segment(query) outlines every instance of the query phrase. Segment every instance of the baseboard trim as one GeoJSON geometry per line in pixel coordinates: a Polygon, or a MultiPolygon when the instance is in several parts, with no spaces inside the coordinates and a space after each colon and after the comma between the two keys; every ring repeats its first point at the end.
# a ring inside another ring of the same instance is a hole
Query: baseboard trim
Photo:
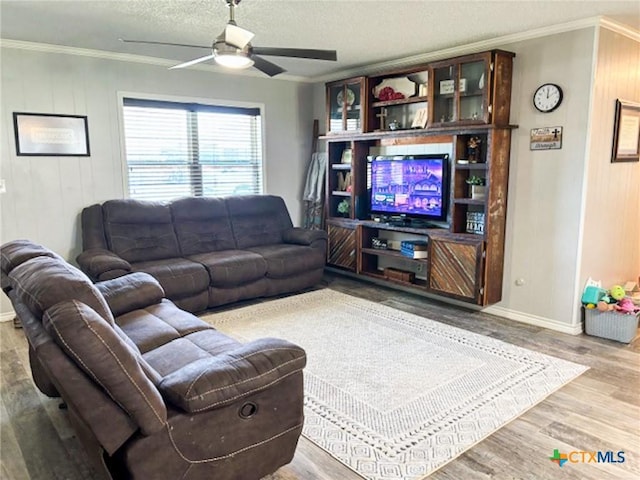
{"type": "Polygon", "coordinates": [[[578,335],[582,333],[582,325],[570,325],[556,321],[551,319],[513,310],[498,306],[490,306],[482,309],[482,312],[491,314],[524,323],[532,325],[538,326],[556,331],[573,335],[578,335]]]}
{"type": "Polygon", "coordinates": [[[0,313],[0,322],[5,322],[12,321],[15,317],[16,316],[15,312],[11,311],[10,312],[0,313]]]}

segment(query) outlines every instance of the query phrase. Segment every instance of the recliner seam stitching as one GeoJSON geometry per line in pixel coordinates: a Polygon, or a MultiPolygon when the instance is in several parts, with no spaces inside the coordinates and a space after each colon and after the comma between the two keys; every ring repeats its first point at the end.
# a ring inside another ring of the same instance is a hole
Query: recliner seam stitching
{"type": "MultiPolygon", "coordinates": [[[[229,365],[233,364],[251,357],[260,353],[264,353],[274,351],[292,351],[299,352],[299,350],[293,348],[285,347],[280,348],[275,348],[260,350],[244,356],[234,359],[226,363],[229,365]]],[[[202,376],[209,371],[205,370],[194,379],[185,393],[185,397],[188,397],[192,389],[195,384],[202,376]]],[[[223,389],[236,385],[237,383],[223,387],[218,388],[223,389]]],[[[208,391],[203,394],[207,394],[212,391],[208,391]]],[[[188,401],[192,399],[187,398],[188,401]]],[[[286,363],[281,365],[286,365],[286,363]]]]}
{"type": "Polygon", "coordinates": [[[183,454],[177,446],[175,441],[171,433],[171,429],[167,422],[166,428],[171,443],[174,449],[184,461],[190,464],[200,464],[213,462],[228,459],[238,454],[262,445],[278,438],[297,429],[302,427],[303,423],[298,424],[275,435],[269,438],[222,456],[209,458],[201,460],[190,460],[183,454]]]}
{"type": "MultiPolygon", "coordinates": [[[[302,371],[303,369],[301,368],[290,372],[282,376],[277,378],[271,382],[267,384],[259,386],[254,389],[244,392],[235,396],[224,399],[201,408],[192,410],[192,412],[198,412],[203,411],[234,400],[244,397],[248,395],[265,389],[289,376],[302,371]]],[[[292,361],[286,363],[291,363],[293,360],[292,361]]]]}

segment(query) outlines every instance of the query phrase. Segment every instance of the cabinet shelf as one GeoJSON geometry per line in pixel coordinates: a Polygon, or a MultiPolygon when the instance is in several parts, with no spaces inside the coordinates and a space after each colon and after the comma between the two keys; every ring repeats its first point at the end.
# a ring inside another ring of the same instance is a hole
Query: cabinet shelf
{"type": "Polygon", "coordinates": [[[460,97],[480,97],[484,95],[485,94],[481,91],[474,91],[476,92],[466,93],[462,93],[461,92],[460,97]]]}
{"type": "Polygon", "coordinates": [[[426,258],[414,259],[401,254],[399,251],[393,250],[366,248],[362,247],[362,253],[373,255],[390,257],[393,258],[400,258],[407,261],[414,262],[418,262],[427,263],[428,259],[426,258]]]}
{"type": "Polygon", "coordinates": [[[408,287],[419,288],[423,289],[427,287],[427,281],[422,279],[417,278],[412,282],[407,282],[395,279],[389,278],[380,273],[375,273],[366,271],[362,271],[361,274],[369,277],[404,286],[408,287]]]}
{"type": "Polygon", "coordinates": [[[424,96],[420,96],[418,97],[414,97],[392,100],[380,101],[372,103],[372,107],[380,107],[402,105],[416,103],[424,102],[428,102],[428,97],[424,96]]]}
{"type": "Polygon", "coordinates": [[[482,124],[460,125],[459,124],[448,126],[437,126],[422,128],[398,130],[393,131],[389,130],[381,131],[383,130],[362,133],[353,131],[349,132],[342,132],[340,137],[334,134],[320,136],[319,139],[344,142],[346,138],[351,141],[366,140],[379,140],[388,138],[403,137],[418,137],[444,135],[461,135],[482,134],[493,130],[514,129],[518,128],[518,125],[497,126],[493,125],[482,124]]]}
{"type": "Polygon", "coordinates": [[[455,169],[458,170],[486,170],[487,168],[487,164],[485,163],[478,163],[460,164],[456,163],[455,165],[455,169]]]}
{"type": "Polygon", "coordinates": [[[484,206],[486,202],[486,200],[480,200],[468,198],[457,198],[453,200],[455,204],[477,205],[484,206]]]}

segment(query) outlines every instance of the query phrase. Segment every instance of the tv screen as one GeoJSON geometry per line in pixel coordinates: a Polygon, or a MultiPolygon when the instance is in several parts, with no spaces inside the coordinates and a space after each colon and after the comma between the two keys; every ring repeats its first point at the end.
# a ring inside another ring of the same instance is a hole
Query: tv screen
{"type": "Polygon", "coordinates": [[[448,177],[448,154],[380,156],[371,158],[371,191],[370,204],[372,213],[392,215],[403,215],[440,221],[446,220],[447,214],[447,199],[449,190],[448,177]]]}

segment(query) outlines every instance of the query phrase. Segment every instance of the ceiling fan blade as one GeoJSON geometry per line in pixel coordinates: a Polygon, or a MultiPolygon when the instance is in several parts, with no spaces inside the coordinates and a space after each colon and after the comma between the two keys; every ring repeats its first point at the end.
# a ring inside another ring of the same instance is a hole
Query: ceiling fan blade
{"type": "Polygon", "coordinates": [[[209,60],[214,58],[216,56],[213,54],[205,56],[186,62],[171,67],[168,69],[178,69],[183,68],[209,60]]]}
{"type": "Polygon", "coordinates": [[[236,47],[240,49],[244,48],[253,38],[255,34],[236,25],[229,23],[226,27],[224,32],[225,38],[225,42],[236,47]]]}
{"type": "Polygon", "coordinates": [[[119,40],[124,43],[148,44],[153,45],[179,46],[180,47],[202,48],[211,49],[211,46],[206,46],[186,44],[173,43],[154,41],[134,40],[124,39],[120,38],[119,40]]]}
{"type": "Polygon", "coordinates": [[[286,70],[275,64],[264,59],[254,55],[250,58],[254,61],[254,67],[266,74],[272,77],[281,73],[285,72],[286,70]]]}
{"type": "Polygon", "coordinates": [[[337,52],[333,50],[301,49],[293,48],[253,47],[252,48],[253,53],[260,55],[264,55],[288,57],[314,59],[333,61],[337,61],[337,52]]]}

